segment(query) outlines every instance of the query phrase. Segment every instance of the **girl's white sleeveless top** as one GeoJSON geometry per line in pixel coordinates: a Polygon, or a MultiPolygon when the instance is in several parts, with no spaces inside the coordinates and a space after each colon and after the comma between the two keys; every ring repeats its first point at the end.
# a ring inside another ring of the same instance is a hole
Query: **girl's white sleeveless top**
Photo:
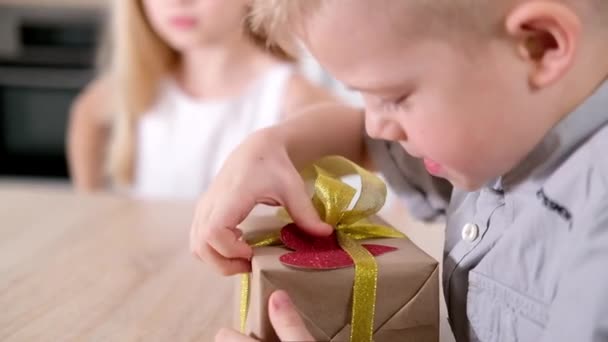
{"type": "Polygon", "coordinates": [[[281,117],[281,109],[285,92],[292,72],[292,66],[282,65],[272,69],[255,82],[239,97],[218,101],[200,101],[187,96],[172,79],[163,83],[158,100],[154,106],[141,117],[138,123],[136,141],[137,150],[135,162],[135,179],[132,191],[135,196],[150,198],[194,199],[204,192],[232,150],[250,134],[257,130],[277,123],[281,117]]]}

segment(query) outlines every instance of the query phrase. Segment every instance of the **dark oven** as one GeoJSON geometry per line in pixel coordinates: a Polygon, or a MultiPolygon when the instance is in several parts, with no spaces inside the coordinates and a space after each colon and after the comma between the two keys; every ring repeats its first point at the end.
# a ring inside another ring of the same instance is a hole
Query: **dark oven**
{"type": "Polygon", "coordinates": [[[80,91],[93,77],[95,53],[101,21],[101,9],[34,8],[0,7],[0,176],[55,177],[64,178],[68,176],[65,148],[66,130],[71,103],[80,91]]]}

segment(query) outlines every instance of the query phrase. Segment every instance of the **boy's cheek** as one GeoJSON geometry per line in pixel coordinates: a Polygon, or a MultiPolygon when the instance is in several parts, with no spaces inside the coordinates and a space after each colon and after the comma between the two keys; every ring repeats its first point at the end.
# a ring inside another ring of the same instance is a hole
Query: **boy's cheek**
{"type": "Polygon", "coordinates": [[[416,149],[415,149],[411,143],[403,141],[399,141],[400,146],[411,156],[415,158],[423,158],[423,155],[416,149]]]}

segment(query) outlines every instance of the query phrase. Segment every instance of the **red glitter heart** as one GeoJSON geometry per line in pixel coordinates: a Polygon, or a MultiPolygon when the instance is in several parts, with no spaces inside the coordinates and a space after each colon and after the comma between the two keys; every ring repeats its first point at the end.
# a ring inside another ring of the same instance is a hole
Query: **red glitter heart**
{"type": "Polygon", "coordinates": [[[333,231],[331,235],[324,237],[315,236],[309,235],[302,230],[295,224],[292,223],[285,226],[281,229],[281,239],[285,246],[293,250],[303,252],[308,251],[312,252],[317,251],[333,250],[340,249],[337,239],[336,231],[333,231]]]}
{"type": "MultiPolygon", "coordinates": [[[[304,232],[292,223],[282,228],[281,233],[281,239],[285,246],[295,251],[281,256],[280,261],[289,266],[304,268],[323,269],[333,269],[349,267],[354,264],[352,258],[339,246],[335,230],[330,236],[324,237],[320,237],[309,235],[304,232]]],[[[369,244],[361,245],[368,250],[372,255],[377,256],[396,250],[397,248],[388,246],[369,244]]]]}
{"type": "MultiPolygon", "coordinates": [[[[280,257],[280,261],[285,264],[294,267],[302,268],[323,269],[328,270],[349,267],[355,265],[352,259],[343,249],[333,249],[335,250],[315,251],[298,251],[285,254],[280,257]]],[[[368,250],[372,255],[377,256],[396,250],[397,248],[388,246],[368,244],[361,245],[368,250]]]]}

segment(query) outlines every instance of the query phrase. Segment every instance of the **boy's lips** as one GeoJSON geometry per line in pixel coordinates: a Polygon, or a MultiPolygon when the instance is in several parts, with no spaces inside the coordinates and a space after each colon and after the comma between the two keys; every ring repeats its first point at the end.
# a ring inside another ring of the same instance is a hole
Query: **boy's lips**
{"type": "Polygon", "coordinates": [[[436,176],[441,174],[443,170],[442,166],[438,163],[432,160],[425,158],[423,160],[426,170],[431,174],[436,176]]]}
{"type": "Polygon", "coordinates": [[[196,18],[188,16],[176,16],[170,19],[170,21],[171,25],[177,28],[182,29],[188,29],[192,28],[197,25],[198,21],[196,18]]]}

